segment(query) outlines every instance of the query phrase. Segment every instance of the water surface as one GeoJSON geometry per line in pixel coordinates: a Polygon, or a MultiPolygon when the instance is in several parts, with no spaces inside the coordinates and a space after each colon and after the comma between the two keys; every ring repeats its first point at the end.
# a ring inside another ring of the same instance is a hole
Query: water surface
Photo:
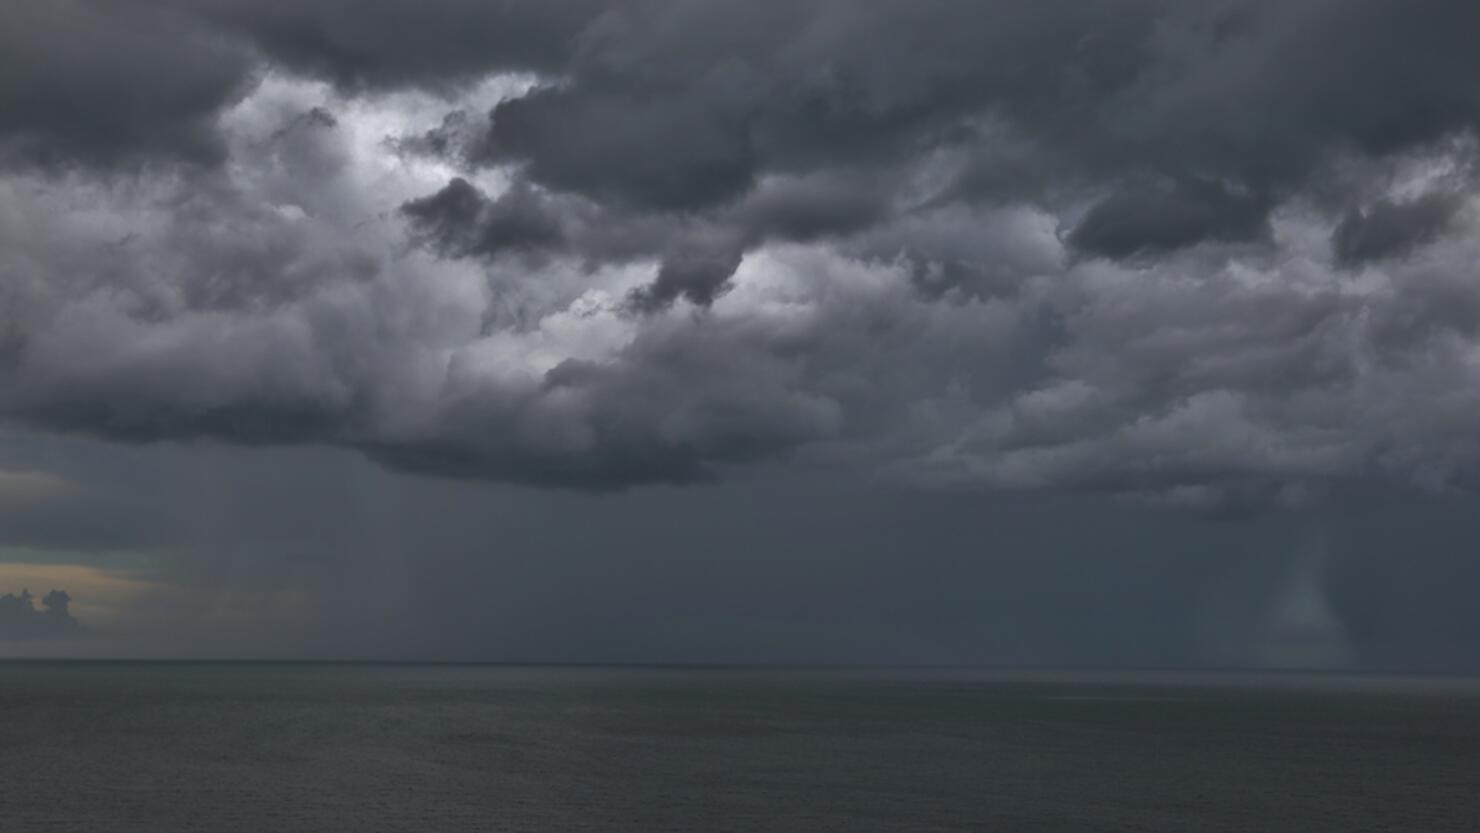
{"type": "Polygon", "coordinates": [[[1015,677],[957,673],[311,664],[0,663],[0,830],[31,831],[667,831],[1460,831],[1480,831],[1480,688],[1472,683],[1367,679],[1164,675],[1015,677]]]}

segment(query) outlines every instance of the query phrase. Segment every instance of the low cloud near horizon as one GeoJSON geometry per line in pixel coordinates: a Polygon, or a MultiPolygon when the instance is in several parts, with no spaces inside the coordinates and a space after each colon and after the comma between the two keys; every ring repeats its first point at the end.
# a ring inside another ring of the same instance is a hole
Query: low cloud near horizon
{"type": "Polygon", "coordinates": [[[65,591],[53,590],[39,599],[40,607],[36,606],[38,600],[24,587],[19,594],[9,593],[0,596],[0,641],[23,639],[37,639],[74,634],[80,626],[69,610],[70,597],[65,591]]]}

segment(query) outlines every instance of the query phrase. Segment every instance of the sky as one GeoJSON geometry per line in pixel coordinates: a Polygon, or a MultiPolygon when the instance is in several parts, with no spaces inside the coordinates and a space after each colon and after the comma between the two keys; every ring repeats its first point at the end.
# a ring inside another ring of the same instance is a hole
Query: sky
{"type": "Polygon", "coordinates": [[[0,656],[336,658],[582,662],[903,663],[1020,667],[1291,668],[1480,673],[1480,273],[1478,5],[1447,0],[632,0],[138,0],[56,0],[0,7],[0,594],[34,593],[0,612],[0,656]],[[52,588],[71,596],[64,617],[39,605],[52,588]]]}

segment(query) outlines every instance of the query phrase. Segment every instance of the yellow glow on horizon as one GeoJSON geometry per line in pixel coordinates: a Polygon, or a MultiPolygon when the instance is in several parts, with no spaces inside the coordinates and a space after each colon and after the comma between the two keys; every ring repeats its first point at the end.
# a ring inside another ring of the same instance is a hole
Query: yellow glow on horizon
{"type": "Polygon", "coordinates": [[[60,499],[71,494],[76,489],[68,480],[56,474],[44,471],[0,469],[0,500],[11,502],[36,502],[60,499]]]}
{"type": "Polygon", "coordinates": [[[75,617],[85,625],[108,625],[128,617],[130,612],[136,613],[145,599],[157,592],[159,585],[137,573],[126,571],[112,571],[86,565],[0,562],[0,595],[28,589],[39,598],[54,589],[65,590],[72,598],[71,610],[75,617]]]}

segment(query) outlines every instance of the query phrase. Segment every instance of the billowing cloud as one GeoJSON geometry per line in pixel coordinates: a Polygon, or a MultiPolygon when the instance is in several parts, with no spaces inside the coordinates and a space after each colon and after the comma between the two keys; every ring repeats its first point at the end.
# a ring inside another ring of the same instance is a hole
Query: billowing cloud
{"type": "Polygon", "coordinates": [[[1480,99],[1470,87],[1480,61],[1467,38],[1480,16],[1468,3],[1201,0],[926,2],[469,3],[301,2],[164,3],[127,17],[107,3],[74,0],[4,13],[0,115],[0,412],[31,427],[140,442],[205,436],[239,443],[337,445],[413,471],[592,489],[705,480],[773,461],[836,466],[930,488],[1102,491],[1173,505],[1301,503],[1331,487],[1364,480],[1468,490],[1480,472],[1480,434],[1474,429],[1480,328],[1472,167],[1480,99]]]}

